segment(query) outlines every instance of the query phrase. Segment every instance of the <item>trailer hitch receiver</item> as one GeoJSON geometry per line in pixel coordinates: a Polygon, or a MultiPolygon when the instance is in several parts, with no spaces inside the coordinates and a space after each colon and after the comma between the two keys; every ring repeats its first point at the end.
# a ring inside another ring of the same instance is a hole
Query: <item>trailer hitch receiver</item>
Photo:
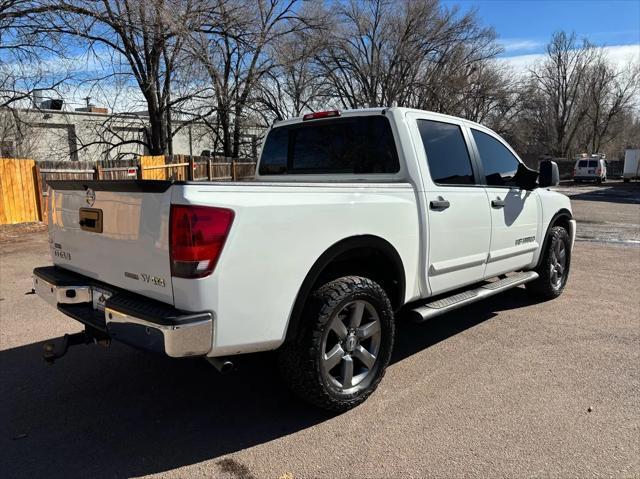
{"type": "Polygon", "coordinates": [[[107,348],[110,344],[110,340],[109,336],[93,328],[86,327],[84,331],[71,334],[65,334],[63,337],[59,348],[56,348],[56,344],[52,341],[44,344],[43,355],[44,361],[51,365],[58,359],[59,359],[65,355],[70,347],[83,344],[99,344],[107,348]]]}

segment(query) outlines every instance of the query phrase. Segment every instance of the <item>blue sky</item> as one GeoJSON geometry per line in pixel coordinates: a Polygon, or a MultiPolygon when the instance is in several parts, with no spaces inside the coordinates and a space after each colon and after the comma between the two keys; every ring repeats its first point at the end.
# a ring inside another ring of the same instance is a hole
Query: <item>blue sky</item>
{"type": "Polygon", "coordinates": [[[506,57],[542,53],[553,32],[560,30],[574,32],[581,38],[587,38],[592,42],[602,46],[633,45],[640,45],[640,0],[460,0],[444,0],[443,3],[448,6],[458,5],[464,10],[476,7],[483,24],[494,27],[505,50],[501,56],[506,57]]]}

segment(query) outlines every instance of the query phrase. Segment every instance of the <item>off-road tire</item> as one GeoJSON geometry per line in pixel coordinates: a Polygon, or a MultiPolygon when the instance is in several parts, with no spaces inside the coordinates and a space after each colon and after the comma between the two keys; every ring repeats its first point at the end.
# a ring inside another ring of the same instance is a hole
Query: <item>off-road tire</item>
{"type": "Polygon", "coordinates": [[[392,353],[395,332],[394,315],[390,300],[381,286],[367,278],[356,276],[345,276],[332,281],[318,288],[310,297],[305,306],[301,319],[301,331],[297,339],[281,348],[278,358],[280,373],[284,382],[293,393],[305,401],[323,409],[334,412],[343,412],[363,403],[377,387],[383,377],[392,353]],[[344,307],[355,301],[363,301],[374,307],[380,323],[379,349],[366,386],[346,393],[331,383],[323,372],[322,365],[325,343],[331,323],[344,307]]]}
{"type": "Polygon", "coordinates": [[[527,291],[536,297],[545,300],[554,299],[561,295],[566,285],[570,271],[571,255],[571,242],[568,231],[564,227],[558,226],[551,228],[541,262],[535,270],[539,275],[539,278],[526,284],[527,291]],[[559,242],[563,242],[566,258],[564,268],[561,280],[559,284],[554,284],[553,277],[552,268],[554,260],[554,249],[559,242]]]}

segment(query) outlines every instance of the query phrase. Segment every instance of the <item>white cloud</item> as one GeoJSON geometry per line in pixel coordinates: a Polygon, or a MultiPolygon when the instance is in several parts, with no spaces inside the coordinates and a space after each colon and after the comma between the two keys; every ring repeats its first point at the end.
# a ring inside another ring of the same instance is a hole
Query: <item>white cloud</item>
{"type": "MultiPolygon", "coordinates": [[[[603,47],[605,54],[611,62],[619,67],[624,67],[632,62],[640,64],[640,43],[633,45],[625,45],[607,46],[603,47]]],[[[543,53],[535,54],[517,55],[506,57],[501,57],[497,59],[498,62],[511,68],[517,74],[524,74],[538,62],[542,61],[546,54],[543,53]]]]}
{"type": "Polygon", "coordinates": [[[543,46],[544,42],[537,41],[525,39],[511,38],[513,39],[502,39],[498,42],[504,49],[506,53],[523,52],[535,50],[543,46]]]}

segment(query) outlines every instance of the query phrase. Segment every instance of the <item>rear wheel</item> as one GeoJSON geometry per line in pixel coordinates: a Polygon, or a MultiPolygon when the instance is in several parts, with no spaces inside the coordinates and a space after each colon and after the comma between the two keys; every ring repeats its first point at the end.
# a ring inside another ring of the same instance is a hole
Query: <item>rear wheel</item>
{"type": "Polygon", "coordinates": [[[553,299],[559,296],[564,290],[569,275],[571,255],[571,242],[567,230],[559,225],[551,229],[541,263],[535,271],[539,274],[539,278],[531,282],[526,285],[527,290],[536,296],[545,299],[553,299]]]}
{"type": "Polygon", "coordinates": [[[376,283],[366,278],[354,276],[348,276],[329,282],[315,291],[304,311],[302,320],[304,324],[300,339],[284,347],[280,352],[279,362],[283,379],[294,393],[303,399],[323,409],[339,412],[352,408],[363,402],[376,388],[383,376],[391,355],[395,331],[392,307],[384,290],[376,283]]]}

